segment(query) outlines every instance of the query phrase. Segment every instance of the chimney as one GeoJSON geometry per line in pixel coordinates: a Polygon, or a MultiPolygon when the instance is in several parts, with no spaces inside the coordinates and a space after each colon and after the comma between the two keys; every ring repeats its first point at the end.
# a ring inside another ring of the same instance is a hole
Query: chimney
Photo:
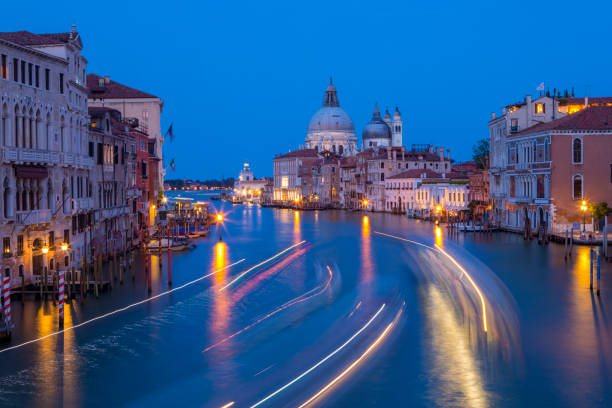
{"type": "Polygon", "coordinates": [[[440,147],[439,152],[440,160],[443,161],[444,159],[444,148],[442,147],[440,147]]]}
{"type": "Polygon", "coordinates": [[[450,149],[447,149],[447,159],[450,160],[450,149]]]}
{"type": "Polygon", "coordinates": [[[585,109],[588,108],[588,96],[585,96],[585,109]]]}
{"type": "Polygon", "coordinates": [[[491,115],[492,120],[495,120],[496,118],[496,113],[494,112],[492,112],[491,115]]]}
{"type": "Polygon", "coordinates": [[[109,84],[110,82],[110,76],[105,76],[104,79],[105,84],[109,84]]]}

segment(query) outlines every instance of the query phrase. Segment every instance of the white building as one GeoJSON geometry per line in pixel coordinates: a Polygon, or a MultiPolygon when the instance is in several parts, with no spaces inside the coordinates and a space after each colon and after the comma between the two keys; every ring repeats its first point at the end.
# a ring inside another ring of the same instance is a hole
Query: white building
{"type": "Polygon", "coordinates": [[[81,257],[85,254],[85,235],[93,206],[91,174],[93,161],[88,154],[88,135],[87,90],[84,86],[87,60],[81,55],[82,42],[74,27],[71,32],[39,35],[25,31],[0,33],[0,147],[2,152],[0,170],[3,192],[0,202],[0,228],[3,241],[2,271],[12,277],[13,284],[21,284],[21,275],[27,284],[38,280],[45,268],[52,273],[75,266],[79,269],[81,257]],[[66,250],[61,249],[63,243],[69,244],[66,250]]]}
{"type": "Polygon", "coordinates": [[[245,162],[242,169],[234,183],[234,195],[238,200],[245,201],[259,201],[262,196],[264,188],[269,179],[264,178],[256,179],[249,165],[249,163],[245,162]]]}
{"type": "Polygon", "coordinates": [[[347,113],[340,107],[336,89],[330,78],[330,83],[326,91],[322,107],[313,116],[310,121],[308,128],[307,136],[305,140],[306,148],[321,151],[325,150],[345,156],[351,156],[357,154],[357,140],[355,133],[353,122],[347,113]]]}

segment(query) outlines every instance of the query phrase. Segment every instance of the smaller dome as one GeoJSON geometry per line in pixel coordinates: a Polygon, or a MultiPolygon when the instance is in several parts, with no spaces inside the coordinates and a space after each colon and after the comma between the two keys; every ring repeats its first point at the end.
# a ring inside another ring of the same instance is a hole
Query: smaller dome
{"type": "Polygon", "coordinates": [[[389,112],[388,109],[386,109],[384,117],[384,121],[392,120],[391,119],[391,117],[389,112]]]}
{"type": "Polygon", "coordinates": [[[362,135],[363,140],[372,139],[387,139],[391,140],[392,136],[391,130],[387,124],[382,120],[377,106],[376,104],[372,119],[364,128],[362,135]]]}

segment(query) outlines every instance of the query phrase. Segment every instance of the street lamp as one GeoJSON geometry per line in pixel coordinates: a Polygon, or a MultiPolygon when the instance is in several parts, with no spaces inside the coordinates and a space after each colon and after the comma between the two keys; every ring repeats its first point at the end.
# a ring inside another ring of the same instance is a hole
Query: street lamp
{"type": "Polygon", "coordinates": [[[219,232],[219,241],[222,241],[222,233],[221,228],[224,217],[223,214],[219,213],[218,212],[216,216],[217,224],[217,228],[219,232]]]}
{"type": "Polygon", "coordinates": [[[441,205],[437,205],[435,209],[437,217],[436,221],[436,225],[440,224],[439,223],[440,213],[442,211],[442,207],[441,205]]]}
{"type": "Polygon", "coordinates": [[[581,203],[580,209],[583,213],[583,233],[586,237],[586,212],[588,208],[584,199],[581,203]]]}
{"type": "Polygon", "coordinates": [[[68,244],[64,242],[65,243],[62,243],[60,247],[62,251],[66,251],[68,248],[68,244]]]}
{"type": "Polygon", "coordinates": [[[44,245],[42,248],[42,252],[43,254],[47,254],[49,252],[49,248],[48,245],[44,245]]]}
{"type": "Polygon", "coordinates": [[[363,208],[367,210],[367,207],[369,203],[367,199],[365,199],[362,201],[363,207],[363,208]]]}

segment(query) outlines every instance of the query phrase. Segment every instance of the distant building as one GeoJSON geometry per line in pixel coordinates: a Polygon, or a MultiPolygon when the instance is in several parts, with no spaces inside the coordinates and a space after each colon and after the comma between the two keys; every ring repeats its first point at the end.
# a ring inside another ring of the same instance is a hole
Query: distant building
{"type": "Polygon", "coordinates": [[[264,188],[268,181],[268,179],[264,178],[256,179],[249,165],[249,163],[245,162],[242,169],[234,183],[234,196],[240,200],[251,201],[260,201],[264,188]]]}

